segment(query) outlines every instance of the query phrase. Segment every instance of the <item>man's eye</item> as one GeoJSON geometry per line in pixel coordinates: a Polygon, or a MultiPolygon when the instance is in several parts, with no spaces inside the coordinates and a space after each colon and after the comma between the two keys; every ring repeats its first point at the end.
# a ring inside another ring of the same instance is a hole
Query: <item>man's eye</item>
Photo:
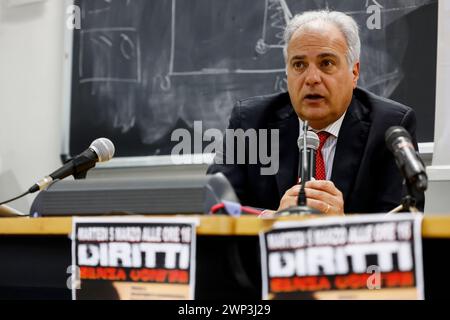
{"type": "Polygon", "coordinates": [[[294,70],[298,71],[301,70],[305,69],[305,65],[306,66],[304,62],[298,61],[296,62],[294,62],[293,65],[294,70]]]}
{"type": "Polygon", "coordinates": [[[330,60],[323,60],[321,63],[322,67],[329,68],[334,66],[335,65],[334,61],[330,60]]]}

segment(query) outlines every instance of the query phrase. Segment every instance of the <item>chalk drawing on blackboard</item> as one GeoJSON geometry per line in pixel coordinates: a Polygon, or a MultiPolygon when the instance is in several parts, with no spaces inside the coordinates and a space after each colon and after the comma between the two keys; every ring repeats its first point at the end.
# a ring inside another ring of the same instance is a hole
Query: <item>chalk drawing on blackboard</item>
{"type": "Polygon", "coordinates": [[[80,83],[95,82],[116,82],[141,83],[141,55],[140,42],[138,32],[135,28],[102,28],[100,29],[92,29],[82,30],[80,39],[79,70],[80,83]]]}
{"type": "MultiPolygon", "coordinates": [[[[239,68],[232,69],[226,68],[202,68],[197,70],[179,71],[175,69],[175,63],[177,32],[176,20],[177,8],[177,0],[171,0],[171,37],[169,70],[166,75],[155,75],[155,80],[159,83],[162,90],[167,91],[172,89],[172,77],[211,75],[240,74],[275,74],[274,91],[282,91],[286,90],[286,78],[282,75],[286,69],[276,68],[255,69],[239,68]]],[[[255,45],[255,51],[260,55],[265,55],[269,50],[274,49],[282,50],[285,45],[283,37],[284,28],[293,16],[293,13],[286,0],[265,0],[264,17],[261,37],[255,45]]],[[[385,56],[379,59],[384,63],[374,67],[378,69],[384,69],[383,72],[372,72],[371,67],[366,70],[367,76],[362,76],[361,81],[362,86],[380,91],[383,96],[390,96],[397,87],[403,78],[403,74],[401,70],[397,68],[392,69],[395,62],[390,59],[385,52],[379,52],[374,54],[385,56]],[[380,76],[373,76],[377,74],[380,76]]],[[[411,5],[403,8],[385,8],[382,12],[394,12],[398,10],[405,10],[417,8],[418,3],[411,3],[411,5]]],[[[347,11],[348,14],[355,15],[368,14],[363,10],[356,11],[347,11]]],[[[361,34],[363,39],[368,38],[367,31],[362,27],[361,34]]],[[[363,59],[369,59],[366,52],[362,52],[363,59]]],[[[376,52],[378,48],[372,48],[376,52]]],[[[366,6],[370,4],[368,0],[366,6]]]]}
{"type": "MultiPolygon", "coordinates": [[[[162,90],[169,91],[171,88],[171,77],[188,76],[214,75],[245,74],[278,74],[284,72],[286,69],[274,68],[257,69],[237,68],[233,69],[225,68],[202,68],[198,70],[182,71],[177,71],[175,68],[175,62],[177,34],[176,18],[177,10],[176,0],[172,0],[171,7],[171,37],[169,71],[165,76],[157,75],[154,80],[159,81],[162,90]]],[[[270,10],[274,9],[278,11],[282,10],[282,12],[286,19],[292,18],[292,15],[285,1],[286,0],[266,0],[265,15],[267,18],[270,10]]],[[[263,37],[256,45],[256,52],[265,54],[270,48],[281,48],[283,47],[282,43],[270,45],[266,44],[265,36],[267,33],[267,25],[270,20],[265,20],[263,28],[263,37]]],[[[277,21],[270,24],[280,30],[284,28],[286,22],[280,23],[277,21]]]]}
{"type": "Polygon", "coordinates": [[[262,55],[267,53],[271,49],[283,49],[284,43],[283,35],[286,24],[292,19],[293,15],[285,0],[266,0],[264,12],[264,20],[261,39],[257,43],[255,49],[257,53],[262,55]]]}

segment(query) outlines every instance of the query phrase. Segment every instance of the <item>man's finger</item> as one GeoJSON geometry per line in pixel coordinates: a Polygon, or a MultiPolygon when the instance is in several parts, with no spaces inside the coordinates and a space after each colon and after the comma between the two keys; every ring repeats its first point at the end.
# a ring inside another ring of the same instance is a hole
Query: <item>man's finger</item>
{"type": "Polygon", "coordinates": [[[322,201],[313,199],[308,199],[307,205],[312,208],[316,209],[323,213],[327,215],[344,215],[344,213],[338,208],[334,206],[328,204],[322,201]]]}
{"type": "Polygon", "coordinates": [[[333,182],[329,181],[322,180],[318,180],[316,181],[309,181],[306,185],[307,188],[319,190],[326,192],[335,196],[342,196],[342,194],[336,187],[333,182]]]}
{"type": "Polygon", "coordinates": [[[313,199],[321,201],[328,203],[334,203],[336,200],[336,196],[328,192],[316,189],[314,189],[306,188],[306,195],[308,199],[313,199]]]}
{"type": "Polygon", "coordinates": [[[286,190],[285,196],[298,196],[299,192],[300,192],[301,186],[297,185],[293,187],[287,191],[286,190]]]}

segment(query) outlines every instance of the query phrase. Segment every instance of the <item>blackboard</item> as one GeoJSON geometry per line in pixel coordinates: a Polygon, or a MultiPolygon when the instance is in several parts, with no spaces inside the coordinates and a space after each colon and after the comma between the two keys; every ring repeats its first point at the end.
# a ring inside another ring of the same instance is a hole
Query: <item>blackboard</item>
{"type": "Polygon", "coordinates": [[[286,90],[284,66],[282,32],[286,22],[293,15],[309,9],[327,8],[347,12],[360,23],[363,46],[361,60],[362,73],[359,85],[381,95],[413,107],[418,112],[418,142],[433,142],[434,133],[438,0],[327,0],[76,0],[75,4],[81,8],[81,29],[73,31],[72,74],[70,112],[69,157],[77,154],[86,148],[93,139],[106,136],[115,142],[118,157],[168,155],[172,150],[171,134],[176,127],[192,130],[194,121],[202,121],[204,130],[215,128],[222,130],[226,128],[231,110],[236,100],[286,90]],[[381,21],[380,29],[367,26],[371,16],[367,7],[379,6],[381,21]]]}

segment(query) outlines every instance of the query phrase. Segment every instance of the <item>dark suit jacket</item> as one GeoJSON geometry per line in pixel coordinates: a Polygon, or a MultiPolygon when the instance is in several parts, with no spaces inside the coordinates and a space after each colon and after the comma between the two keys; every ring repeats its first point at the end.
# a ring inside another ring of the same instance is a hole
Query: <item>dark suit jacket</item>
{"type": "MultiPolygon", "coordinates": [[[[341,128],[337,143],[331,179],[344,196],[345,213],[377,213],[388,212],[399,205],[406,191],[403,185],[403,179],[392,155],[385,145],[385,132],[392,126],[398,125],[407,129],[413,138],[416,146],[416,120],[414,111],[410,108],[390,100],[380,97],[361,89],[356,89],[341,128]]],[[[224,164],[225,165],[213,164],[208,170],[209,174],[221,172],[230,180],[242,204],[255,207],[276,210],[285,192],[297,183],[299,154],[297,144],[299,133],[299,120],[292,106],[288,93],[252,98],[238,102],[232,113],[229,129],[278,129],[280,137],[279,160],[280,165],[279,172],[273,176],[261,176],[261,163],[252,165],[224,164]]],[[[418,209],[423,209],[423,193],[419,197],[418,209]]]]}

